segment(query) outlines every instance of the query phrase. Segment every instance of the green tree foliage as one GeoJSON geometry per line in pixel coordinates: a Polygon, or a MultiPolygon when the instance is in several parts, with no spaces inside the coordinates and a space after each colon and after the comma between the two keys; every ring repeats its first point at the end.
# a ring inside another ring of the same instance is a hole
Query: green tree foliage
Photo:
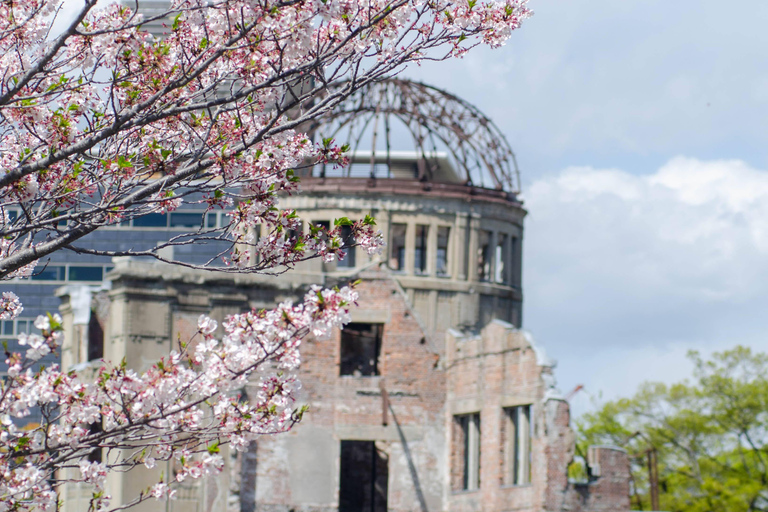
{"type": "Polygon", "coordinates": [[[632,499],[633,509],[650,510],[650,498],[647,451],[652,447],[656,448],[658,459],[660,510],[674,512],[729,512],[768,511],[768,354],[756,353],[747,348],[739,346],[734,349],[714,354],[710,360],[705,360],[695,351],[688,353],[695,367],[693,380],[675,384],[647,383],[641,386],[635,396],[607,403],[594,413],[586,414],[576,422],[579,433],[578,454],[584,455],[589,444],[612,444],[626,448],[631,456],[634,493],[632,499]]]}

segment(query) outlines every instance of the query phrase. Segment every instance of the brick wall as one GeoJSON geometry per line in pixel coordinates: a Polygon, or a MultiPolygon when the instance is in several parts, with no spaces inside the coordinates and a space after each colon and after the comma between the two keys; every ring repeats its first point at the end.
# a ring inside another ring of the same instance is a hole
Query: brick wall
{"type": "MultiPolygon", "coordinates": [[[[565,471],[573,456],[574,437],[567,403],[554,390],[553,365],[527,335],[507,323],[494,320],[478,334],[463,333],[448,328],[444,343],[431,339],[402,289],[387,271],[369,270],[360,274],[360,307],[352,311],[352,322],[383,324],[378,376],[340,376],[340,331],[327,340],[307,339],[302,347],[301,390],[299,399],[311,407],[301,423],[287,434],[264,436],[232,468],[250,468],[251,474],[221,482],[204,495],[224,497],[224,489],[231,488],[229,510],[239,510],[239,496],[248,496],[254,510],[269,512],[331,512],[339,507],[341,441],[374,441],[376,449],[388,465],[388,510],[399,512],[452,511],[462,512],[541,511],[616,512],[629,510],[629,465],[625,452],[611,447],[593,447],[588,458],[596,478],[586,485],[569,484],[565,471]],[[511,470],[504,446],[511,438],[504,408],[530,406],[530,479],[512,486],[504,474],[511,470]],[[479,489],[465,491],[460,483],[464,444],[456,428],[455,415],[480,414],[479,489]],[[385,393],[390,402],[384,415],[385,393]]],[[[220,321],[228,314],[251,308],[267,307],[281,300],[300,298],[304,285],[261,287],[244,279],[209,278],[170,273],[139,267],[123,269],[110,294],[111,352],[122,346],[140,367],[150,350],[169,350],[173,339],[194,333],[198,314],[207,312],[220,321]],[[151,338],[143,331],[156,323],[159,330],[151,338]]]]}

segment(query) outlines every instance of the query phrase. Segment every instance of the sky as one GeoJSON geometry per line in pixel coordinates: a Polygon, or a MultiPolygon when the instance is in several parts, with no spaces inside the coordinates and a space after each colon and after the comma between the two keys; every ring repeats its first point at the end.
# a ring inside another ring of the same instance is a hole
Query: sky
{"type": "Polygon", "coordinates": [[[767,1],[737,0],[724,4],[710,0],[529,0],[535,13],[502,49],[470,51],[464,59],[410,68],[404,75],[455,92],[490,116],[506,135],[516,153],[523,176],[523,196],[528,213],[524,246],[524,326],[558,363],[559,387],[565,394],[581,383],[585,388],[571,403],[578,414],[610,399],[631,395],[643,380],[674,382],[690,377],[689,349],[707,354],[742,344],[768,352],[768,60],[767,1]]]}

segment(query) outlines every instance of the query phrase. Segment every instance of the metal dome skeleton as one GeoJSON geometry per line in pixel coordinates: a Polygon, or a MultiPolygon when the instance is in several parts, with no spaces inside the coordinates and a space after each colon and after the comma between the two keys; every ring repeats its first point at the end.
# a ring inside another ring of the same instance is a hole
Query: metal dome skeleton
{"type": "MultiPolygon", "coordinates": [[[[438,160],[445,161],[445,152],[450,155],[458,180],[468,185],[516,193],[520,192],[520,178],[515,156],[508,142],[497,126],[474,106],[452,94],[432,86],[408,80],[391,78],[360,88],[315,122],[310,131],[322,138],[334,138],[338,144],[350,144],[354,161],[361,163],[361,148],[370,160],[370,178],[378,177],[374,167],[377,161],[385,161],[388,168],[394,155],[391,138],[393,121],[398,121],[404,125],[412,138],[421,163],[416,176],[423,181],[441,181],[436,172],[440,167],[438,160]],[[370,147],[360,147],[365,138],[370,140],[370,147]]],[[[333,95],[336,90],[350,87],[346,81],[329,86],[328,94],[333,95]]]]}

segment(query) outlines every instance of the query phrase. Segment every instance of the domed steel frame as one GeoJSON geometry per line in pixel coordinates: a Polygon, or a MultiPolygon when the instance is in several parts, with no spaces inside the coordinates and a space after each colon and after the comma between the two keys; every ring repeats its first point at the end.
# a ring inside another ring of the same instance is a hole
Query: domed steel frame
{"type": "MultiPolygon", "coordinates": [[[[358,89],[326,114],[317,119],[311,129],[312,133],[322,138],[334,138],[338,144],[349,144],[353,154],[361,148],[360,144],[366,133],[371,137],[371,175],[373,179],[379,123],[383,120],[385,149],[383,155],[388,164],[392,149],[390,135],[392,120],[396,119],[406,126],[412,137],[416,150],[427,165],[420,166],[418,179],[432,182],[437,164],[438,151],[449,152],[460,178],[466,185],[501,190],[517,194],[520,190],[520,175],[515,156],[508,142],[497,126],[476,107],[452,94],[430,85],[403,79],[389,78],[358,89]]],[[[348,82],[340,82],[330,86],[328,91],[330,95],[349,86],[348,82]]]]}

